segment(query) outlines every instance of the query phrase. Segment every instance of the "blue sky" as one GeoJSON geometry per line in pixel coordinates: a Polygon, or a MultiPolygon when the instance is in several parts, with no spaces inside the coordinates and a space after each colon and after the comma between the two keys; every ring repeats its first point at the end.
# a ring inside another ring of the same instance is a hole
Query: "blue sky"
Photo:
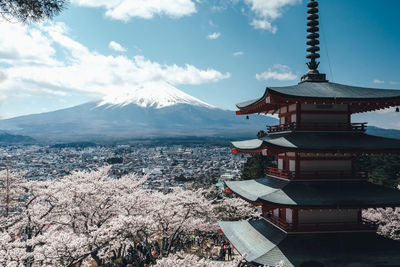
{"type": "MultiPolygon", "coordinates": [[[[234,109],[234,103],[260,97],[266,86],[279,86],[295,84],[307,70],[305,57],[306,1],[295,0],[89,0],[73,0],[67,9],[52,22],[28,26],[1,21],[0,26],[0,118],[8,118],[25,114],[45,112],[68,107],[101,98],[106,94],[122,93],[142,84],[157,82],[168,83],[179,89],[212,105],[226,109],[234,109]]],[[[400,23],[398,14],[400,0],[372,0],[320,0],[321,32],[321,60],[320,71],[326,73],[330,81],[346,84],[380,88],[400,88],[400,23]]]]}

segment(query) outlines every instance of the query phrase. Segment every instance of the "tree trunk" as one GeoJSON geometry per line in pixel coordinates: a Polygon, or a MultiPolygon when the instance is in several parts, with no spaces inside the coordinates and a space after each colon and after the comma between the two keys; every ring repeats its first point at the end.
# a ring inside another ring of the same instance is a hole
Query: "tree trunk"
{"type": "Polygon", "coordinates": [[[97,252],[96,250],[95,252],[91,252],[91,256],[96,262],[96,263],[99,267],[102,266],[102,260],[98,257],[97,252]]]}

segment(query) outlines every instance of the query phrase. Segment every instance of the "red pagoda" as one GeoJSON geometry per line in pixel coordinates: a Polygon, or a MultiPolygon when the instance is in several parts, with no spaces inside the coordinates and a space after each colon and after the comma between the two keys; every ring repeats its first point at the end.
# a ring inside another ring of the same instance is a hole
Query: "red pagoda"
{"type": "Polygon", "coordinates": [[[261,208],[263,219],[250,221],[219,222],[222,232],[242,255],[247,255],[246,260],[257,265],[274,265],[282,260],[286,266],[400,266],[400,242],[392,240],[376,234],[377,226],[362,217],[363,208],[400,207],[400,191],[367,182],[368,174],[357,170],[355,164],[357,155],[369,154],[400,153],[400,140],[366,135],[366,123],[351,123],[351,114],[377,110],[400,105],[400,90],[388,90],[356,87],[332,83],[326,80],[326,75],[318,72],[319,45],[318,1],[311,0],[308,4],[308,30],[308,73],[302,77],[299,84],[286,87],[268,87],[261,98],[238,104],[238,115],[255,114],[278,114],[281,124],[267,128],[267,132],[260,131],[257,139],[237,142],[233,142],[233,153],[258,153],[276,156],[277,168],[266,168],[266,177],[254,180],[226,182],[227,190],[261,208]]]}

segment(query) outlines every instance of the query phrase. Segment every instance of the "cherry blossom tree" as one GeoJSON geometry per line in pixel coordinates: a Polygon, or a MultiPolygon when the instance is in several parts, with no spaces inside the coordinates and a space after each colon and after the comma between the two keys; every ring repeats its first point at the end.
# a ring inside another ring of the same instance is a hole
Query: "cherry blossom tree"
{"type": "MultiPolygon", "coordinates": [[[[19,208],[20,197],[23,197],[23,188],[20,186],[23,180],[22,181],[21,173],[10,172],[6,166],[7,169],[0,171],[0,215],[3,215],[3,218],[7,218],[9,213],[15,213],[19,208]]],[[[0,225],[1,228],[1,222],[0,225]]]]}
{"type": "Polygon", "coordinates": [[[158,267],[169,267],[173,266],[190,267],[235,267],[239,265],[240,260],[238,259],[228,262],[213,261],[206,259],[201,259],[198,257],[194,255],[181,253],[177,253],[165,258],[158,260],[155,266],[158,267]]]}
{"type": "MultiPolygon", "coordinates": [[[[376,209],[368,209],[362,212],[364,217],[378,224],[379,225],[378,232],[383,235],[396,240],[400,240],[400,208],[380,208],[376,209]]],[[[398,188],[400,191],[400,184],[398,188]]]]}
{"type": "Polygon", "coordinates": [[[86,264],[93,260],[99,265],[124,257],[129,249],[136,242],[143,242],[148,246],[157,241],[161,241],[161,253],[164,257],[169,255],[174,244],[181,236],[186,236],[195,231],[201,233],[216,232],[219,213],[215,210],[224,210],[224,214],[229,213],[233,216],[241,216],[250,212],[248,204],[239,199],[218,200],[207,198],[204,190],[191,191],[174,188],[172,192],[167,194],[142,188],[142,184],[147,179],[131,174],[118,179],[108,177],[109,167],[90,172],[76,172],[59,180],[49,181],[27,181],[20,184],[21,194],[26,198],[20,212],[3,220],[7,226],[0,228],[0,264],[17,266],[27,264],[45,266],[72,266],[86,264]]]}
{"type": "MultiPolygon", "coordinates": [[[[194,255],[181,253],[177,253],[165,258],[158,260],[155,266],[158,267],[169,267],[173,266],[190,267],[233,267],[248,266],[243,259],[246,255],[244,257],[235,259],[232,261],[228,262],[214,261],[206,259],[201,259],[194,255]]],[[[280,260],[274,267],[284,267],[284,262],[280,260]]],[[[268,265],[264,267],[269,267],[268,265]]]]}

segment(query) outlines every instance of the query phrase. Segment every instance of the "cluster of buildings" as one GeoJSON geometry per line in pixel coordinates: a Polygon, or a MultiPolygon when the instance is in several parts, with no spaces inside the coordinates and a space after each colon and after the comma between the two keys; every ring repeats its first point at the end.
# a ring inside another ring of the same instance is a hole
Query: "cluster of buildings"
{"type": "Polygon", "coordinates": [[[174,145],[164,145],[154,146],[138,144],[134,145],[101,145],[86,147],[75,146],[7,145],[0,147],[0,155],[4,155],[0,160],[2,167],[7,167],[13,171],[23,172],[25,178],[32,180],[46,180],[59,178],[69,174],[74,171],[90,171],[106,165],[112,165],[110,175],[115,178],[130,173],[136,173],[140,175],[146,175],[148,179],[144,186],[150,189],[169,190],[170,187],[198,181],[217,183],[219,181],[233,180],[239,177],[242,166],[246,162],[246,158],[239,155],[233,155],[229,147],[225,146],[197,145],[190,146],[174,145]]]}

